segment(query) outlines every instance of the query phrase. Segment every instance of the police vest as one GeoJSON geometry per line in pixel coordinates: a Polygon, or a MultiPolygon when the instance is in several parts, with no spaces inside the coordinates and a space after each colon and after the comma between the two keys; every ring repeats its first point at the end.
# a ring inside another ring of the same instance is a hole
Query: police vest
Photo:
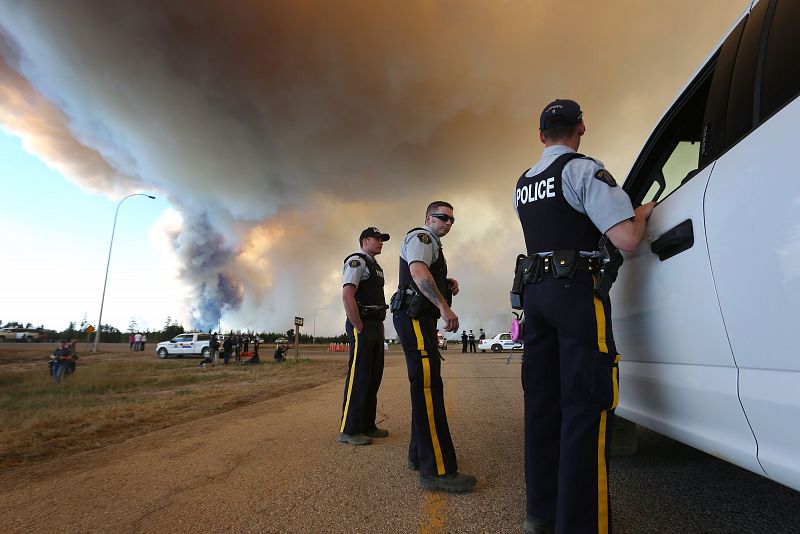
{"type": "MultiPolygon", "coordinates": [[[[452,294],[447,281],[447,265],[441,246],[439,252],[439,257],[429,266],[429,270],[440,293],[443,295],[450,306],[452,302],[452,294]]],[[[411,276],[409,264],[401,255],[400,259],[399,276],[399,289],[413,288],[418,294],[423,294],[411,276]]],[[[423,230],[427,233],[425,229],[418,227],[409,231],[406,235],[418,230],[423,230]]]]}
{"type": "Polygon", "coordinates": [[[373,259],[362,253],[354,253],[345,258],[344,263],[354,256],[359,256],[365,261],[369,274],[369,278],[365,280],[360,281],[355,294],[355,298],[358,303],[365,306],[385,306],[384,283],[384,276],[383,271],[379,264],[373,259]]]}
{"type": "Polygon", "coordinates": [[[517,182],[515,195],[519,217],[521,221],[528,255],[562,249],[592,251],[597,249],[598,242],[602,235],[588,216],[575,210],[564,197],[562,186],[564,165],[573,159],[586,157],[578,153],[567,153],[560,156],[543,171],[531,177],[526,177],[524,172],[517,182]]]}

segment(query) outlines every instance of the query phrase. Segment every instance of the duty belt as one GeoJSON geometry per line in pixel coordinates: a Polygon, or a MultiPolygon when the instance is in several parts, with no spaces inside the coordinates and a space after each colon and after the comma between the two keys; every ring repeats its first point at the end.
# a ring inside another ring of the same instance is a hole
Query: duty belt
{"type": "Polygon", "coordinates": [[[591,273],[598,272],[600,263],[598,258],[582,256],[579,256],[571,261],[575,262],[574,266],[569,265],[570,261],[569,258],[559,257],[558,252],[562,251],[556,251],[556,253],[542,257],[543,271],[551,274],[556,278],[571,278],[576,271],[583,271],[591,273]]]}

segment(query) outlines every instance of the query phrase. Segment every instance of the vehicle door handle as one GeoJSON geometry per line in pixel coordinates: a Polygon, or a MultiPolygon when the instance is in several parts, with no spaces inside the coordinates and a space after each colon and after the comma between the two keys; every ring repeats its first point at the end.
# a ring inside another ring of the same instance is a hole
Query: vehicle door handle
{"type": "Polygon", "coordinates": [[[660,260],[663,261],[682,252],[691,248],[694,243],[693,225],[690,218],[669,230],[663,234],[657,239],[651,243],[651,252],[658,255],[660,260]]]}

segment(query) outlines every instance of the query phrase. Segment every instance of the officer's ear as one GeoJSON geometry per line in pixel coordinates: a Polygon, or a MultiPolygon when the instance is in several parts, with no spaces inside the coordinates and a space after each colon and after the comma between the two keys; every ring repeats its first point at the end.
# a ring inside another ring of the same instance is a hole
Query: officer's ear
{"type": "Polygon", "coordinates": [[[540,139],[543,144],[546,144],[546,140],[544,135],[542,131],[540,129],[540,139]]]}
{"type": "Polygon", "coordinates": [[[583,123],[582,119],[578,126],[578,132],[579,136],[583,136],[585,134],[586,130],[584,122],[583,123]]]}

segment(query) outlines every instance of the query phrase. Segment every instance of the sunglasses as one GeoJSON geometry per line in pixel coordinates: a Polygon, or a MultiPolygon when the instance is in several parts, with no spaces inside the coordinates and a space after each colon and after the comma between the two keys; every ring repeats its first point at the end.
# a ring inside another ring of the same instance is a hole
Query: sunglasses
{"type": "Polygon", "coordinates": [[[438,219],[444,222],[446,222],[450,221],[451,223],[455,223],[455,217],[440,213],[431,213],[430,216],[438,219]]]}

